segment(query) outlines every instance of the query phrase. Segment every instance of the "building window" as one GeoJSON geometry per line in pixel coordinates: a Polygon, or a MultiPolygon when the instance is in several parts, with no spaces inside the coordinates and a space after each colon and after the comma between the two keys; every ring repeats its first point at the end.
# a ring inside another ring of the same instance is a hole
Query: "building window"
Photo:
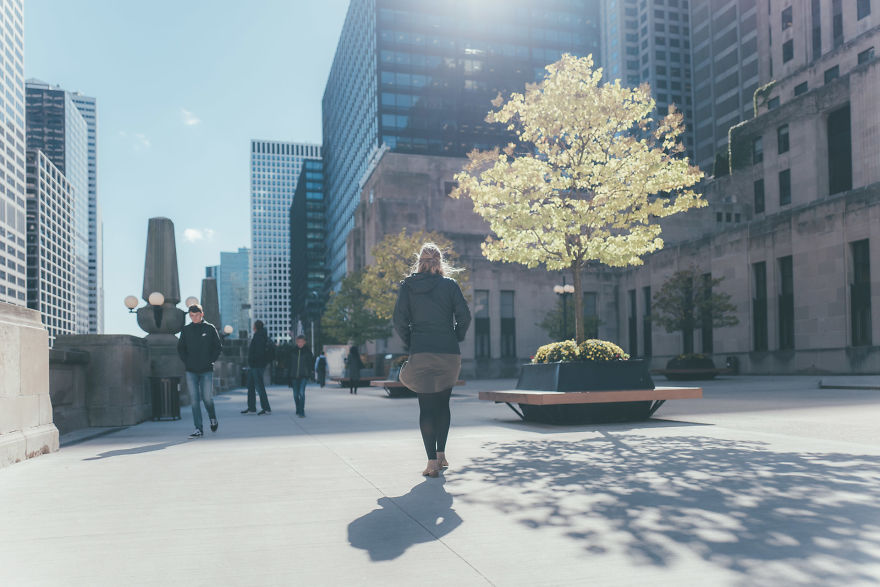
{"type": "Polygon", "coordinates": [[[824,83],[828,83],[833,80],[839,77],[839,66],[835,65],[834,67],[827,69],[824,73],[824,83]]]}
{"type": "Polygon", "coordinates": [[[871,297],[869,239],[851,242],[852,273],[852,281],[850,285],[850,295],[852,342],[853,346],[872,345],[871,326],[871,297]]]}
{"type": "Polygon", "coordinates": [[[646,285],[643,289],[644,310],[643,308],[643,347],[645,356],[652,356],[652,346],[651,299],[651,287],[646,285]]]}
{"type": "Polygon", "coordinates": [[[790,146],[789,143],[789,126],[786,124],[777,128],[777,133],[778,155],[789,151],[790,146]]]}
{"type": "Polygon", "coordinates": [[[778,259],[779,277],[778,316],[779,340],[779,350],[785,350],[794,349],[794,300],[792,256],[787,256],[778,259]]]}
{"type": "Polygon", "coordinates": [[[821,21],[820,0],[811,0],[812,37],[812,59],[815,60],[821,56],[821,21]]]}
{"type": "Polygon", "coordinates": [[[794,91],[794,96],[799,96],[806,93],[808,90],[808,82],[805,81],[795,86],[794,91]]]}
{"type": "Polygon", "coordinates": [[[832,23],[833,43],[834,49],[843,44],[843,25],[842,0],[832,0],[832,23]]]}
{"type": "Polygon", "coordinates": [[[753,283],[754,291],[752,301],[753,343],[753,350],[758,351],[766,351],[768,347],[767,308],[766,262],[757,262],[752,265],[753,271],[753,283]]]}
{"type": "Polygon", "coordinates": [[[502,290],[500,293],[501,311],[501,357],[516,357],[516,340],[515,325],[514,302],[514,291],[506,291],[502,290]]]}
{"type": "Polygon", "coordinates": [[[793,40],[789,40],[784,42],[782,46],[782,57],[783,63],[787,63],[789,61],[793,59],[793,40]]]}
{"type": "Polygon", "coordinates": [[[791,203],[791,176],[790,169],[786,169],[779,172],[779,205],[782,206],[787,205],[791,203]]]}
{"type": "Polygon", "coordinates": [[[768,101],[768,110],[774,110],[778,108],[780,104],[780,100],[779,97],[774,97],[768,101]]]}
{"type": "Polygon", "coordinates": [[[874,59],[874,47],[871,47],[863,51],[858,54],[858,64],[860,65],[868,62],[874,59]]]}
{"type": "Polygon", "coordinates": [[[765,199],[764,180],[761,179],[754,182],[754,210],[756,214],[763,213],[765,210],[765,199]]]}
{"type": "Polygon", "coordinates": [[[489,294],[488,290],[475,290],[474,295],[474,322],[475,344],[475,359],[488,358],[491,356],[490,335],[489,298],[489,294]]]}
{"type": "Polygon", "coordinates": [[[628,290],[629,308],[628,326],[629,342],[629,354],[634,357],[638,355],[637,325],[636,310],[636,289],[628,290]]]}
{"type": "Polygon", "coordinates": [[[829,179],[829,193],[834,194],[852,189],[852,158],[850,108],[848,105],[829,114],[827,124],[829,179]]]}
{"type": "Polygon", "coordinates": [[[752,150],[753,160],[753,164],[759,163],[763,161],[763,152],[762,137],[758,137],[753,139],[752,150]]]}
{"type": "Polygon", "coordinates": [[[870,15],[871,13],[871,9],[870,0],[857,0],[857,19],[860,20],[870,15]]]}
{"type": "Polygon", "coordinates": [[[789,6],[782,11],[781,16],[781,30],[784,31],[792,27],[792,8],[793,7],[789,6]]]}
{"type": "Polygon", "coordinates": [[[583,292],[583,305],[584,333],[586,338],[598,338],[598,326],[599,322],[597,308],[597,292],[583,292]]]}

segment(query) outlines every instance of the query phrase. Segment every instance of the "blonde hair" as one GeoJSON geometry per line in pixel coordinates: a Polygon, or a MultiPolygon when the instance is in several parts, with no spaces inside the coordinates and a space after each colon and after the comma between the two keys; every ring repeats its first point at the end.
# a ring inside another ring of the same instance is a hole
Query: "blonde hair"
{"type": "Polygon", "coordinates": [[[441,250],[434,242],[428,242],[423,244],[411,269],[411,274],[422,273],[429,273],[438,274],[442,276],[450,276],[455,273],[459,272],[463,269],[453,267],[447,263],[441,250]]]}

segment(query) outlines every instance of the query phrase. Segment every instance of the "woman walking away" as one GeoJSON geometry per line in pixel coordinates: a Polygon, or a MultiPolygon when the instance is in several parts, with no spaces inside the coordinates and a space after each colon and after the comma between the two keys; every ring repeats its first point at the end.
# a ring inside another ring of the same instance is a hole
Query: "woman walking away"
{"type": "Polygon", "coordinates": [[[411,275],[401,282],[393,315],[393,326],[409,351],[409,360],[400,371],[400,381],[417,394],[420,408],[419,424],[428,460],[423,476],[437,477],[441,468],[448,466],[445,456],[445,447],[451,419],[449,404],[452,389],[459,376],[461,365],[459,344],[464,338],[472,317],[460,288],[450,275],[458,271],[447,264],[439,248],[433,243],[425,243],[419,253],[411,275]]]}
{"type": "Polygon", "coordinates": [[[357,390],[359,385],[360,375],[360,371],[364,366],[360,357],[358,346],[354,345],[350,349],[346,362],[347,374],[349,382],[350,394],[357,394],[357,390]]]}

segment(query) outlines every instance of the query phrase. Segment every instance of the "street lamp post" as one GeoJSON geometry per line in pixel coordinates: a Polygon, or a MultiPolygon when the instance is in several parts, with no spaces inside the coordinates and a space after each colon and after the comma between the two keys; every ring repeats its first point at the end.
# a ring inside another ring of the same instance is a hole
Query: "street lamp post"
{"type": "Polygon", "coordinates": [[[563,339],[567,339],[567,300],[574,292],[574,286],[566,283],[566,279],[564,275],[562,285],[555,285],[553,289],[554,293],[561,296],[563,301],[563,313],[562,336],[563,339]]]}

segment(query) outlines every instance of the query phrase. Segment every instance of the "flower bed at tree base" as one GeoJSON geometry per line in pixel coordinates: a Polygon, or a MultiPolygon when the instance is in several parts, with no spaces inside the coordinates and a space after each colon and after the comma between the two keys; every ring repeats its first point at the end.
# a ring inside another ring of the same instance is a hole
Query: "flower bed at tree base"
{"type": "Polygon", "coordinates": [[[648,401],[592,404],[540,405],[518,404],[526,421],[557,424],[610,423],[621,422],[642,421],[650,418],[652,402],[648,401]]]}
{"type": "Polygon", "coordinates": [[[550,363],[538,363],[526,364],[522,366],[516,389],[526,390],[574,392],[583,391],[608,391],[654,389],[654,383],[648,370],[648,363],[643,360],[617,360],[613,361],[569,361],[550,363]]]}

